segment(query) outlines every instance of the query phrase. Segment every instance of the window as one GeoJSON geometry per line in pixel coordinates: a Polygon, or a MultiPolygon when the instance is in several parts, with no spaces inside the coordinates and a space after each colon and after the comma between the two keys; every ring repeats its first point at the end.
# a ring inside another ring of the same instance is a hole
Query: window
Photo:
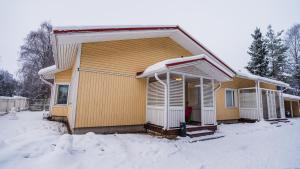
{"type": "Polygon", "coordinates": [[[235,105],[236,101],[235,94],[235,90],[231,89],[226,89],[225,93],[225,97],[226,107],[229,108],[236,107],[236,103],[235,105]]]}
{"type": "Polygon", "coordinates": [[[56,104],[67,104],[68,100],[68,91],[69,85],[58,85],[57,90],[56,104]]]}

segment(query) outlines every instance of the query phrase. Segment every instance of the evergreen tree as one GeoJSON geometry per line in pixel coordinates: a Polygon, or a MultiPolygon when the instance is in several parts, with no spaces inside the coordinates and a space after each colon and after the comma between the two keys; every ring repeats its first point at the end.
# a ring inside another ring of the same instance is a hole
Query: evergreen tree
{"type": "Polygon", "coordinates": [[[13,77],[13,75],[9,73],[10,72],[4,70],[0,70],[0,96],[10,96],[10,97],[14,95],[16,91],[17,83],[17,82],[13,77]]]}
{"type": "Polygon", "coordinates": [[[261,32],[259,28],[256,28],[254,32],[254,34],[251,34],[253,41],[250,47],[249,48],[248,54],[251,56],[251,60],[250,61],[246,67],[250,72],[256,75],[262,76],[266,76],[268,72],[268,61],[266,57],[267,55],[267,51],[264,39],[261,32]]]}
{"type": "Polygon", "coordinates": [[[283,81],[286,81],[287,79],[285,75],[286,61],[287,61],[286,56],[286,52],[288,48],[285,45],[281,37],[283,31],[281,31],[275,34],[273,29],[272,28],[270,24],[268,27],[268,29],[266,35],[266,43],[268,54],[268,59],[270,63],[269,67],[269,71],[268,76],[275,79],[283,81]]]}

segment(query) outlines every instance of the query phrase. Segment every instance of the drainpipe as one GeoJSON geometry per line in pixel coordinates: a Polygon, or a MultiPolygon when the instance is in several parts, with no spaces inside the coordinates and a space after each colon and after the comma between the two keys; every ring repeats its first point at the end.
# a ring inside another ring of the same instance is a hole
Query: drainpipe
{"type": "Polygon", "coordinates": [[[168,103],[167,105],[168,101],[167,99],[168,97],[168,93],[167,84],[165,83],[160,79],[159,78],[156,72],[154,75],[156,80],[163,85],[165,90],[164,91],[164,98],[165,96],[164,102],[165,106],[164,117],[164,124],[163,129],[166,130],[167,128],[168,118],[167,120],[168,116],[167,117],[168,109],[168,103]]]}

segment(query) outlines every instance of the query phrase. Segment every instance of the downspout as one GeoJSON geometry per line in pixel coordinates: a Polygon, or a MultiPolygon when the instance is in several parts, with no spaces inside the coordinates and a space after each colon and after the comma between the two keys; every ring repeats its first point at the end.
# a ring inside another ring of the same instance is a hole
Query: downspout
{"type": "Polygon", "coordinates": [[[160,79],[159,78],[156,72],[154,75],[156,80],[163,85],[165,90],[164,91],[164,98],[165,96],[164,103],[165,107],[164,116],[164,124],[163,129],[166,130],[167,128],[168,118],[167,120],[168,115],[167,117],[168,109],[168,104],[167,106],[168,99],[167,101],[168,93],[167,84],[166,84],[160,79]]]}

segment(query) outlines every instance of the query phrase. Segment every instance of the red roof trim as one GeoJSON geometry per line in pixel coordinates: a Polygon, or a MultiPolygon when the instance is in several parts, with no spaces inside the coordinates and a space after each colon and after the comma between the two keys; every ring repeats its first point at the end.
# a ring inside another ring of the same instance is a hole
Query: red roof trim
{"type": "Polygon", "coordinates": [[[76,29],[58,30],[54,30],[52,31],[56,34],[68,33],[85,32],[103,32],[122,31],[132,31],[151,30],[162,30],[173,29],[177,29],[190,39],[195,43],[202,48],[207,52],[214,57],[220,62],[234,73],[236,72],[232,69],[216,56],[206,48],[203,46],[186,32],[183,30],[178,26],[167,26],[165,27],[143,27],[121,28],[103,28],[85,29],[76,29]]]}
{"type": "Polygon", "coordinates": [[[179,62],[167,64],[165,65],[169,67],[169,66],[173,66],[187,63],[198,61],[204,60],[205,61],[211,65],[216,68],[220,71],[226,75],[230,78],[234,78],[233,77],[229,75],[214,64],[205,58],[198,58],[200,59],[196,59],[185,61],[179,62]]]}
{"type": "Polygon", "coordinates": [[[226,64],[211,52],[205,47],[202,45],[196,40],[192,37],[186,32],[183,30],[178,26],[178,30],[179,30],[188,37],[195,43],[199,46],[201,47],[207,52],[214,57],[220,62],[233,72],[235,73],[235,71],[226,64]]]}
{"type": "Polygon", "coordinates": [[[171,26],[169,27],[144,27],[122,28],[103,28],[87,29],[77,29],[61,30],[54,30],[52,31],[56,34],[67,33],[86,32],[104,32],[121,31],[133,31],[150,30],[164,30],[173,29],[177,29],[177,27],[171,26]]]}

